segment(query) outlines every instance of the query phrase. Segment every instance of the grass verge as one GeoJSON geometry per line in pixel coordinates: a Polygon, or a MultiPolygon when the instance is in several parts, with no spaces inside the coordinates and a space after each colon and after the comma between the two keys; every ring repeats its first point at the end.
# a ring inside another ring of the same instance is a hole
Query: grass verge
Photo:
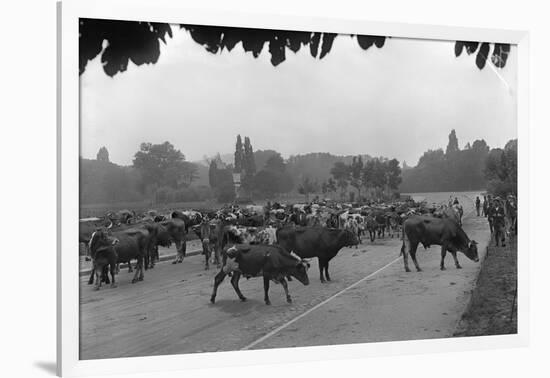
{"type": "Polygon", "coordinates": [[[466,336],[497,335],[517,333],[517,242],[515,238],[507,241],[506,247],[495,247],[492,241],[480,272],[469,304],[461,319],[453,336],[461,337],[466,336]]]}

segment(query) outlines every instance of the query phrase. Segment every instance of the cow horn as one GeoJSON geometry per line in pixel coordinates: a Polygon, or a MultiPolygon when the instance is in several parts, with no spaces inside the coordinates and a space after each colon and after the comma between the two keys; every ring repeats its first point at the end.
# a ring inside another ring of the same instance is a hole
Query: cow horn
{"type": "Polygon", "coordinates": [[[107,228],[107,229],[111,229],[113,225],[113,223],[111,220],[110,223],[108,227],[107,228]]]}
{"type": "Polygon", "coordinates": [[[293,250],[292,252],[291,250],[290,255],[296,259],[301,262],[302,260],[293,250]]]}

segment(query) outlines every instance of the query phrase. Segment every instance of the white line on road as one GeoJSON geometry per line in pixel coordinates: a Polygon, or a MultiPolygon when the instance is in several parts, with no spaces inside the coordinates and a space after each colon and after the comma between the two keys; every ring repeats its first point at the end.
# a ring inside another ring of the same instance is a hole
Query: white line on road
{"type": "Polygon", "coordinates": [[[336,293],[330,297],[318,304],[301,314],[270,332],[253,342],[240,349],[242,350],[246,350],[250,349],[260,343],[271,337],[295,322],[337,297],[366,280],[372,277],[401,259],[401,256],[372,273],[349,286],[336,293]]]}

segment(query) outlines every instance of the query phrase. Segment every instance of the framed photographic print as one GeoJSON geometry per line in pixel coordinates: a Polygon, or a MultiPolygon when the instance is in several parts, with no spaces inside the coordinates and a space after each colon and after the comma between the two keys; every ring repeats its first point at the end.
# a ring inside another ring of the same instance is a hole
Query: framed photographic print
{"type": "Polygon", "coordinates": [[[384,23],[191,9],[172,1],[111,1],[107,2],[65,1],[58,6],[59,68],[59,135],[58,374],[68,376],[145,372],[269,363],[332,359],[526,345],[528,324],[526,207],[527,157],[527,76],[528,36],[527,32],[384,23]]]}

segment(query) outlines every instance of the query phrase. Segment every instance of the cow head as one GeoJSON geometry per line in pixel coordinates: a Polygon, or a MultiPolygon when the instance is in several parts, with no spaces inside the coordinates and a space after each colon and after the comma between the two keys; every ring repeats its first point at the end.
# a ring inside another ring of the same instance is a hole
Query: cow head
{"type": "Polygon", "coordinates": [[[89,248],[91,255],[92,259],[95,259],[96,251],[101,248],[104,247],[112,246],[116,245],[119,241],[118,239],[110,236],[107,230],[101,230],[101,229],[94,232],[91,237],[89,243],[89,248]]]}
{"type": "Polygon", "coordinates": [[[477,241],[472,240],[468,242],[468,246],[464,253],[469,259],[474,261],[477,262],[479,261],[477,245],[477,241]]]}
{"type": "Polygon", "coordinates": [[[309,280],[307,272],[310,266],[309,262],[306,260],[301,258],[296,254],[292,250],[291,256],[295,258],[297,262],[296,266],[290,270],[290,275],[291,275],[304,285],[309,285],[309,280]]]}

